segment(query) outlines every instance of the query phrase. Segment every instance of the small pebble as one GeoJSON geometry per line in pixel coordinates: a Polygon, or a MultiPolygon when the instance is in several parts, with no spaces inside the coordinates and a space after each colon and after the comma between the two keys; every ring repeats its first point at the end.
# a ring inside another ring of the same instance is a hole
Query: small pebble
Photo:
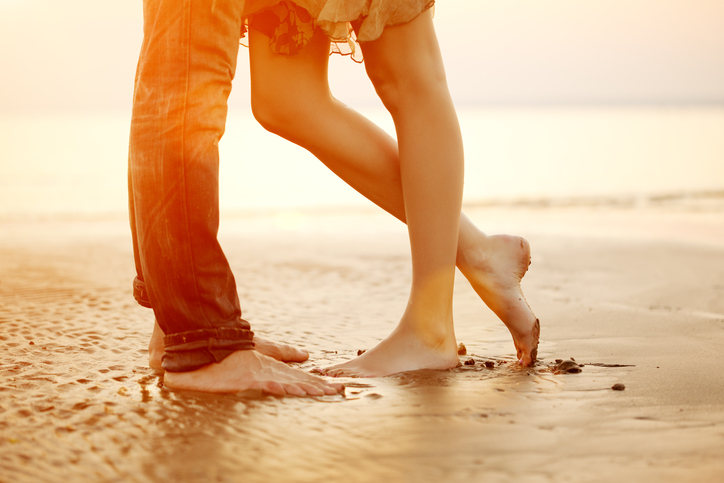
{"type": "Polygon", "coordinates": [[[466,347],[463,343],[459,343],[457,349],[458,356],[459,355],[466,355],[467,353],[466,347]]]}
{"type": "Polygon", "coordinates": [[[491,369],[495,367],[495,363],[491,361],[485,361],[485,367],[491,369]]]}
{"type": "Polygon", "coordinates": [[[555,363],[558,364],[560,364],[562,361],[562,359],[555,359],[555,363]]]}
{"type": "Polygon", "coordinates": [[[622,391],[625,389],[625,385],[621,383],[617,383],[613,385],[611,389],[617,391],[622,391]]]}
{"type": "Polygon", "coordinates": [[[567,374],[579,373],[583,371],[578,364],[571,360],[567,360],[557,364],[554,368],[554,374],[564,374],[569,373],[567,374]]]}
{"type": "Polygon", "coordinates": [[[35,342],[31,341],[30,340],[29,345],[34,345],[34,343],[35,342]]]}
{"type": "Polygon", "coordinates": [[[464,362],[465,365],[470,366],[475,365],[475,361],[472,357],[464,362]]]}
{"type": "Polygon", "coordinates": [[[359,356],[366,352],[366,350],[361,349],[357,351],[357,356],[359,356]]]}

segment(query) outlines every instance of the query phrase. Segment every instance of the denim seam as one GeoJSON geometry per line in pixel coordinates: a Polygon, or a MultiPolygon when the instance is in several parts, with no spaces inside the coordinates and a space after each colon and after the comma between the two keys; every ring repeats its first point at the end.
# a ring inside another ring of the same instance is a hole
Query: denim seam
{"type": "MultiPolygon", "coordinates": [[[[183,186],[184,200],[183,204],[185,212],[186,235],[189,248],[189,256],[191,260],[192,271],[197,300],[201,300],[201,296],[199,286],[194,256],[194,246],[190,235],[191,229],[189,225],[189,212],[188,201],[189,197],[186,174],[187,160],[186,141],[187,127],[188,101],[190,86],[191,54],[191,28],[192,0],[184,0],[184,19],[186,31],[185,36],[186,61],[185,68],[185,86],[183,104],[183,113],[181,135],[181,150],[182,160],[181,167],[183,171],[183,186]]],[[[202,303],[201,305],[206,313],[206,308],[202,303]]],[[[208,312],[205,320],[209,320],[208,312]]]]}

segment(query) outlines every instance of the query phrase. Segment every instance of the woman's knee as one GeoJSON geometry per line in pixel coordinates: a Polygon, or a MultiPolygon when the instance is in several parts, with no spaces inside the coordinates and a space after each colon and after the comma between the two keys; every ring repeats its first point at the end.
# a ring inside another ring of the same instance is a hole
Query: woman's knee
{"type": "Polygon", "coordinates": [[[431,14],[428,10],[406,24],[390,27],[384,31],[380,38],[363,45],[367,73],[383,103],[392,112],[405,107],[409,104],[415,105],[432,96],[446,95],[448,89],[442,57],[433,26],[431,14]]]}
{"type": "Polygon", "coordinates": [[[368,69],[368,74],[377,94],[387,109],[393,114],[409,105],[432,99],[440,95],[445,95],[448,91],[447,83],[444,71],[433,69],[412,69],[405,71],[399,71],[391,72],[383,69],[370,72],[368,69]]]}
{"type": "Polygon", "coordinates": [[[445,72],[441,57],[438,49],[431,49],[409,48],[410,52],[405,53],[395,50],[394,42],[384,41],[368,47],[365,53],[366,71],[378,95],[391,114],[410,103],[415,104],[447,92],[448,88],[445,72]]]}
{"type": "Polygon", "coordinates": [[[284,135],[284,131],[289,125],[289,113],[291,108],[283,97],[273,92],[265,92],[264,89],[252,89],[251,103],[252,113],[257,122],[266,130],[279,135],[284,135]]]}
{"type": "Polygon", "coordinates": [[[300,85],[281,85],[271,82],[266,85],[252,85],[251,106],[254,117],[266,130],[293,142],[298,142],[299,138],[309,131],[314,120],[329,113],[335,102],[326,84],[300,82],[300,85]]]}

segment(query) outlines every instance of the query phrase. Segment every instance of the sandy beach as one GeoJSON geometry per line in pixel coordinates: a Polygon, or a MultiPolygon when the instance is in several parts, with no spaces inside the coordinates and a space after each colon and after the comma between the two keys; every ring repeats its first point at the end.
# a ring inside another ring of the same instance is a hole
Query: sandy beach
{"type": "MultiPolygon", "coordinates": [[[[724,348],[724,198],[662,199],[649,202],[465,207],[471,218],[489,233],[513,232],[531,241],[534,261],[523,283],[527,298],[543,324],[538,366],[528,369],[513,367],[514,348],[506,329],[482,303],[461,275],[456,282],[455,312],[457,337],[468,349],[458,369],[442,372],[423,371],[376,379],[346,379],[346,396],[298,399],[261,397],[257,394],[217,395],[169,391],[163,387],[163,376],[147,367],[147,345],[154,319],[151,312],[136,305],[130,291],[133,269],[129,229],[123,216],[0,220],[0,481],[247,482],[385,481],[586,482],[716,482],[724,476],[724,375],[718,367],[724,348]],[[556,374],[555,360],[574,358],[582,372],[556,374]]],[[[351,358],[389,333],[405,305],[411,275],[405,226],[372,209],[226,214],[219,236],[234,270],[244,313],[257,333],[309,349],[312,357],[300,367],[309,371],[351,358]]]]}

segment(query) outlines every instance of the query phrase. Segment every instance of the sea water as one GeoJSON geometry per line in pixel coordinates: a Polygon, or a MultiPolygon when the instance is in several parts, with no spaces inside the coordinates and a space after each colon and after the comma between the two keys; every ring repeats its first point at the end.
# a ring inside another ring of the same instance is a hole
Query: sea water
{"type": "MultiPolygon", "coordinates": [[[[714,193],[724,191],[724,106],[696,107],[493,107],[459,106],[458,113],[465,145],[466,169],[464,198],[467,203],[585,199],[714,193]]],[[[0,114],[0,217],[121,214],[127,210],[126,176],[130,112],[113,113],[0,114]]],[[[223,213],[267,209],[334,208],[370,206],[369,202],[336,177],[308,152],[263,130],[246,109],[230,111],[226,132],[221,142],[220,205],[223,213]]],[[[393,123],[385,111],[375,108],[361,111],[393,135],[393,123]]]]}

